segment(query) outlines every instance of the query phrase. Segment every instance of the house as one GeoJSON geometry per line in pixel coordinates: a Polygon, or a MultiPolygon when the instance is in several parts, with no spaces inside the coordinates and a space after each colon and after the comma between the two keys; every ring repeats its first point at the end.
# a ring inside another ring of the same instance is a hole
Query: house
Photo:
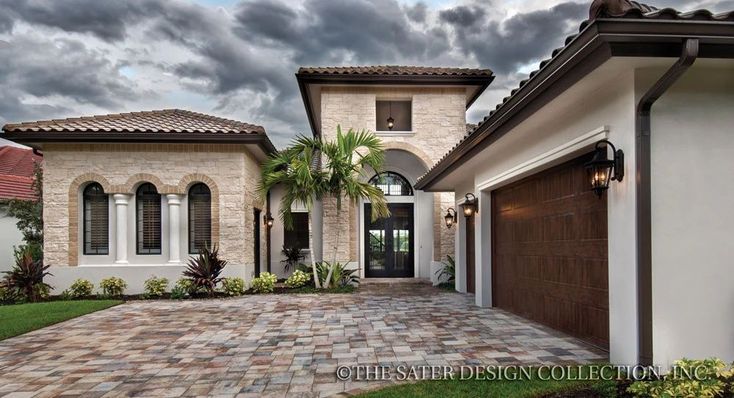
{"type": "MultiPolygon", "coordinates": [[[[493,80],[492,71],[484,69],[388,66],[340,67],[300,68],[296,76],[313,134],[330,141],[336,136],[337,128],[373,131],[382,141],[385,152],[385,163],[382,170],[368,172],[367,179],[384,191],[392,217],[370,223],[370,204],[363,202],[343,208],[340,219],[336,218],[335,199],[329,199],[316,203],[314,210],[314,249],[316,258],[331,262],[337,261],[358,269],[361,278],[398,277],[435,279],[435,272],[447,255],[452,255],[454,248],[453,232],[442,227],[442,209],[452,204],[453,195],[445,193],[428,193],[414,190],[413,185],[444,152],[466,134],[466,110],[493,80]]],[[[308,229],[306,209],[293,209],[296,229],[284,232],[281,224],[274,224],[270,241],[276,252],[272,257],[271,270],[280,275],[285,275],[278,253],[282,246],[307,248],[308,229]]],[[[270,197],[275,215],[283,192],[275,188],[270,197]]]]}
{"type": "Polygon", "coordinates": [[[456,208],[463,205],[470,217],[459,216],[456,228],[457,275],[459,291],[476,291],[476,305],[501,308],[545,324],[608,349],[612,363],[650,363],[666,365],[681,357],[717,357],[734,361],[734,275],[732,268],[734,225],[734,186],[728,182],[734,180],[734,112],[734,11],[715,15],[705,10],[688,12],[660,9],[625,0],[595,0],[591,6],[588,21],[558,49],[471,132],[418,180],[415,189],[430,192],[454,192],[456,208]]]}
{"type": "Polygon", "coordinates": [[[37,198],[33,188],[35,164],[42,161],[41,156],[35,154],[33,150],[9,145],[0,146],[0,272],[11,270],[14,260],[14,248],[23,243],[23,235],[15,224],[19,221],[7,212],[7,201],[14,200],[32,200],[37,198]]]}
{"type": "Polygon", "coordinates": [[[78,278],[85,278],[96,284],[104,277],[117,276],[127,280],[130,294],[142,292],[144,280],[154,275],[175,280],[179,278],[189,256],[205,246],[219,245],[221,256],[229,261],[225,274],[252,279],[266,250],[261,216],[267,205],[256,192],[261,162],[275,149],[261,126],[176,109],[45,121],[5,125],[5,137],[43,151],[44,183],[44,261],[51,266],[49,282],[59,292],[78,278]]]}

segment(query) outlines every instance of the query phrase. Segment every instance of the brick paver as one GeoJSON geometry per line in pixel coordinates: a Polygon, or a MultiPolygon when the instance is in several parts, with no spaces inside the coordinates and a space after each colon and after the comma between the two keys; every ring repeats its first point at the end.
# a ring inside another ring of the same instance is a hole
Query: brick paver
{"type": "Polygon", "coordinates": [[[131,302],[0,342],[0,397],[27,397],[74,396],[97,397],[140,396],[322,396],[380,386],[378,382],[339,381],[334,373],[340,365],[480,365],[585,362],[603,360],[606,355],[577,340],[500,310],[475,307],[471,296],[445,291],[419,284],[364,285],[358,293],[349,295],[265,295],[226,299],[191,301],[147,301],[131,302]]]}

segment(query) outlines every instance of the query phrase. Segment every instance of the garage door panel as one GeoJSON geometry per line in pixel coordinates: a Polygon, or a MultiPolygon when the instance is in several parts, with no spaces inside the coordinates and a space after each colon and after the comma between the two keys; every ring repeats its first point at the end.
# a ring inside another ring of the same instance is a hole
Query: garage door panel
{"type": "Polygon", "coordinates": [[[584,339],[598,346],[608,347],[608,283],[606,198],[599,199],[590,190],[583,164],[590,156],[584,156],[492,192],[493,210],[492,248],[493,252],[493,305],[584,339]]]}

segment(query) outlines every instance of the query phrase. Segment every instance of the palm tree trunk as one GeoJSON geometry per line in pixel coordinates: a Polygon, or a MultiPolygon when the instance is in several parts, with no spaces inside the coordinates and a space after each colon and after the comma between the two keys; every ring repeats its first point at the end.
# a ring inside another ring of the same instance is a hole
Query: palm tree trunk
{"type": "Polygon", "coordinates": [[[309,224],[309,249],[310,253],[309,255],[312,268],[313,275],[315,287],[320,290],[321,284],[319,279],[316,265],[314,248],[313,241],[313,235],[312,231],[313,227],[313,212],[309,210],[308,214],[309,224]]]}
{"type": "Polygon", "coordinates": [[[338,251],[340,238],[340,232],[341,230],[340,225],[341,205],[340,200],[341,199],[337,198],[336,217],[336,233],[334,247],[334,252],[333,261],[329,268],[326,279],[324,288],[329,288],[330,286],[332,274],[337,262],[338,251]]]}

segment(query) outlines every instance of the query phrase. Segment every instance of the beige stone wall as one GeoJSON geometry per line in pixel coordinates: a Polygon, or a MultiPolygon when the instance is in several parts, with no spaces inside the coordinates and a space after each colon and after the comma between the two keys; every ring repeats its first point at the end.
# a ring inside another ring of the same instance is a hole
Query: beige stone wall
{"type": "MultiPolygon", "coordinates": [[[[253,266],[254,252],[253,207],[265,209],[256,192],[256,188],[259,177],[259,164],[244,146],[231,145],[176,144],[50,144],[44,147],[44,219],[45,259],[48,264],[56,266],[74,266],[78,264],[79,247],[78,238],[78,200],[81,187],[92,181],[99,182],[108,194],[121,193],[132,194],[139,182],[150,182],[156,185],[161,194],[185,194],[191,183],[206,182],[212,192],[212,236],[214,243],[219,243],[221,255],[232,264],[253,266]]],[[[128,216],[134,216],[134,209],[128,209],[128,216]]],[[[114,242],[110,242],[110,248],[114,247],[114,242]]]]}
{"type": "MultiPolygon", "coordinates": [[[[375,131],[376,125],[376,100],[400,99],[412,101],[412,136],[381,136],[386,148],[406,150],[419,157],[429,168],[464,136],[466,127],[466,94],[464,88],[406,87],[384,87],[362,86],[340,87],[326,86],[322,88],[321,101],[321,130],[324,137],[329,140],[335,136],[337,124],[345,131],[351,128],[375,131]]],[[[356,261],[359,245],[358,241],[357,208],[353,206],[345,207],[339,220],[335,215],[335,207],[333,201],[324,201],[324,258],[330,261],[336,234],[336,228],[342,229],[337,259],[356,261]]],[[[453,194],[436,194],[434,202],[435,211],[434,226],[434,260],[441,260],[454,251],[454,233],[443,226],[442,211],[453,204],[453,194]]]]}

